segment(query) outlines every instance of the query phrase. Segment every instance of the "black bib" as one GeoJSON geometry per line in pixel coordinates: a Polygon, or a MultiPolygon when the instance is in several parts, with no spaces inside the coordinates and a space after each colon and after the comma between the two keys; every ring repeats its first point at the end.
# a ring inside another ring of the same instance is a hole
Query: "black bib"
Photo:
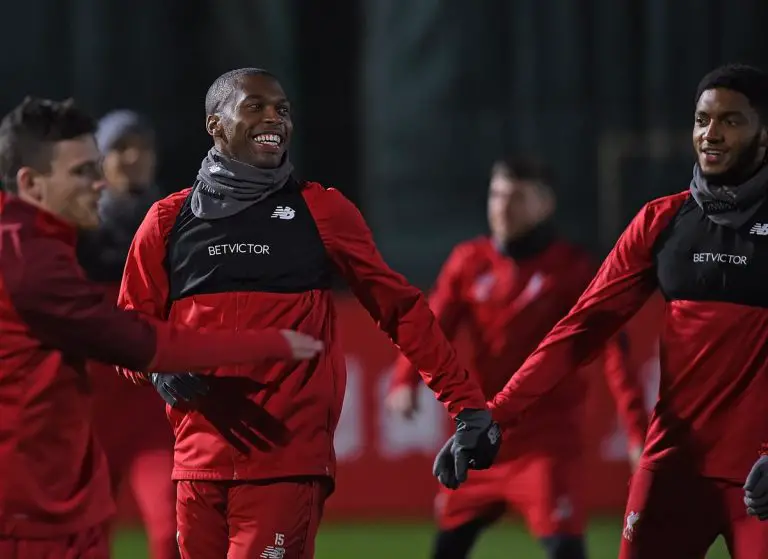
{"type": "Polygon", "coordinates": [[[738,230],[713,223],[703,212],[693,198],[689,198],[659,238],[654,248],[659,286],[667,300],[717,301],[757,307],[768,308],[768,205],[764,204],[750,221],[738,230]]]}
{"type": "Polygon", "coordinates": [[[332,281],[332,266],[316,225],[302,194],[300,185],[291,180],[285,187],[262,201],[233,216],[215,220],[201,220],[192,213],[189,197],[185,200],[169,235],[166,262],[169,280],[169,298],[171,302],[192,295],[247,291],[254,292],[297,293],[317,289],[329,289],[332,281]]]}

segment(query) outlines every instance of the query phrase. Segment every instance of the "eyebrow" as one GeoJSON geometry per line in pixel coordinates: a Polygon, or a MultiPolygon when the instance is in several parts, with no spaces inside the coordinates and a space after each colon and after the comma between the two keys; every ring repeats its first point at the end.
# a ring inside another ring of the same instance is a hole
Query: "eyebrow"
{"type": "MultiPolygon", "coordinates": [[[[718,115],[719,117],[724,118],[736,116],[740,117],[745,116],[743,112],[731,110],[732,111],[726,111],[718,115]]],[[[703,110],[697,110],[696,113],[698,115],[710,115],[711,113],[707,111],[703,110]]]]}
{"type": "Polygon", "coordinates": [[[103,163],[103,158],[96,159],[87,159],[83,160],[71,165],[69,168],[70,171],[75,171],[81,169],[93,168],[100,169],[103,163]]]}
{"type": "MultiPolygon", "coordinates": [[[[243,98],[243,102],[250,100],[260,100],[269,99],[266,96],[258,94],[250,94],[243,98]]],[[[274,101],[275,104],[288,104],[289,102],[287,98],[283,97],[276,98],[274,101]]]]}

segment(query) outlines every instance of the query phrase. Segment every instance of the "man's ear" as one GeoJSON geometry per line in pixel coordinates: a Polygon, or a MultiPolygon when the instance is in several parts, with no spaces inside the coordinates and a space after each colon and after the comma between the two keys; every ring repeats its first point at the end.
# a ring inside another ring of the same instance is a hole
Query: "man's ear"
{"type": "Polygon", "coordinates": [[[208,115],[206,119],[206,129],[209,135],[215,138],[219,138],[223,136],[223,132],[222,128],[221,119],[219,115],[208,115]]]}
{"type": "Polygon", "coordinates": [[[760,137],[760,145],[763,147],[768,148],[768,127],[764,126],[761,128],[760,137]]]}
{"type": "Polygon", "coordinates": [[[16,183],[19,197],[32,201],[41,202],[43,197],[43,184],[42,177],[39,172],[30,167],[21,167],[16,174],[16,183]]]}

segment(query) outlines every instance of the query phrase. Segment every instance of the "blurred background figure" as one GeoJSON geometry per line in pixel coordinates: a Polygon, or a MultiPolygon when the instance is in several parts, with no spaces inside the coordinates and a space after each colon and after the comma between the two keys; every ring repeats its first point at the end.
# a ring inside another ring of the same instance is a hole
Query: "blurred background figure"
{"type": "MultiPolygon", "coordinates": [[[[533,158],[512,157],[496,162],[491,173],[487,210],[490,235],[460,243],[452,252],[439,275],[429,303],[449,338],[455,340],[460,329],[466,329],[469,342],[468,369],[476,374],[488,400],[497,393],[559,319],[565,315],[592,278],[595,268],[586,252],[563,239],[557,231],[552,176],[546,165],[533,158]]],[[[433,559],[466,559],[479,535],[510,507],[522,514],[531,533],[539,540],[549,559],[582,559],[587,556],[584,541],[587,514],[582,481],[589,475],[584,459],[585,404],[590,377],[574,367],[567,381],[555,389],[545,403],[531,410],[520,427],[506,431],[500,455],[491,470],[474,472],[458,490],[440,489],[435,506],[439,531],[433,546],[433,559]]],[[[612,357],[605,371],[630,434],[633,458],[640,455],[647,422],[642,391],[620,357],[612,357]]],[[[393,387],[386,403],[392,411],[409,417],[417,410],[418,371],[404,358],[400,357],[395,371],[393,387]]],[[[613,340],[609,352],[622,354],[622,348],[613,340]]]]}
{"type": "MultiPolygon", "coordinates": [[[[175,513],[175,488],[171,479],[173,438],[164,410],[164,403],[151,386],[137,386],[119,377],[113,367],[92,362],[92,381],[94,389],[94,410],[96,431],[107,455],[112,488],[116,501],[127,488],[140,513],[146,531],[151,559],[173,559],[177,557],[175,513]]],[[[118,110],[109,113],[100,120],[96,134],[97,144],[103,155],[103,168],[107,186],[100,200],[99,209],[102,221],[100,227],[81,236],[78,246],[78,258],[91,279],[104,284],[115,303],[127,254],[135,232],[150,207],[161,196],[155,181],[156,159],[155,132],[150,122],[140,114],[129,110],[118,110]]]]}
{"type": "Polygon", "coordinates": [[[82,237],[79,247],[79,259],[93,280],[114,284],[120,282],[127,254],[135,232],[150,207],[162,195],[155,183],[156,162],[155,131],[146,118],[131,110],[118,110],[109,113],[100,120],[96,136],[98,146],[104,156],[103,169],[108,186],[101,198],[99,207],[102,223],[99,229],[82,237]]]}

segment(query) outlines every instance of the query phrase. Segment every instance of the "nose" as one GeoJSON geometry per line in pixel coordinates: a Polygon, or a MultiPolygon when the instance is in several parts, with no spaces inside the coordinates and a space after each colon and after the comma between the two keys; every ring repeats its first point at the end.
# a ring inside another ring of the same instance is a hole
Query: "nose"
{"type": "Polygon", "coordinates": [[[703,140],[709,143],[716,143],[722,140],[722,131],[716,120],[712,119],[709,123],[704,129],[702,136],[703,140]]]}
{"type": "Polygon", "coordinates": [[[140,150],[134,146],[130,148],[126,149],[123,155],[124,162],[129,165],[135,164],[138,160],[140,156],[140,150]]]}
{"type": "Polygon", "coordinates": [[[264,109],[263,118],[264,122],[269,123],[278,123],[282,122],[282,117],[278,112],[275,106],[269,105],[264,109]]]}
{"type": "Polygon", "coordinates": [[[99,179],[95,181],[94,182],[92,187],[94,191],[99,192],[103,191],[107,186],[107,181],[103,179],[99,179]]]}

